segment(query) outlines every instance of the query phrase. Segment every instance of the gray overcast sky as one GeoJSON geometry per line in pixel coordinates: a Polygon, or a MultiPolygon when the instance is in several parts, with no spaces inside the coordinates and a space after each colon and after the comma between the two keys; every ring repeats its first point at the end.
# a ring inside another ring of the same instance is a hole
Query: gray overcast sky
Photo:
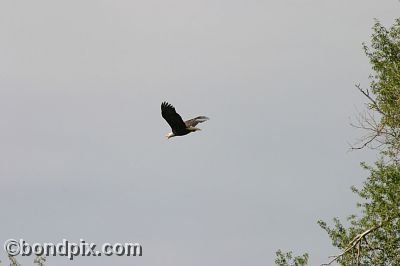
{"type": "MultiPolygon", "coordinates": [[[[59,1],[51,0],[21,1],[1,0],[0,5],[0,194],[1,210],[0,243],[9,238],[22,238],[31,243],[59,242],[64,238],[77,242],[81,238],[99,245],[105,242],[140,242],[145,250],[142,258],[123,257],[77,258],[71,263],[66,257],[49,258],[47,265],[117,265],[170,266],[272,265],[278,248],[311,253],[311,265],[319,264],[335,253],[326,234],[316,223],[318,219],[330,220],[334,216],[344,217],[354,212],[356,199],[348,187],[361,183],[367,174],[359,166],[360,160],[372,161],[377,157],[372,151],[348,152],[348,144],[363,134],[348,125],[364,101],[354,87],[355,83],[368,84],[369,64],[363,53],[361,43],[369,40],[374,17],[390,26],[400,13],[400,2],[393,0],[280,1],[276,0],[213,0],[191,1],[79,0],[59,1]],[[185,137],[166,140],[164,135],[171,130],[160,115],[160,103],[164,100],[170,101],[185,118],[202,114],[212,119],[200,126],[203,130],[185,137]]],[[[23,266],[32,264],[32,258],[19,258],[23,266]]],[[[4,262],[6,254],[1,250],[0,257],[4,262]]]]}

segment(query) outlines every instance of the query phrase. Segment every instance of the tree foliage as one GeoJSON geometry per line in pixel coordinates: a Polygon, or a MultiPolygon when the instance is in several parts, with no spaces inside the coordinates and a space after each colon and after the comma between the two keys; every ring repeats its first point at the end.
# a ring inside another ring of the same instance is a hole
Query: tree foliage
{"type": "MultiPolygon", "coordinates": [[[[353,149],[362,149],[367,147],[378,150],[380,158],[372,167],[362,163],[362,167],[369,173],[361,188],[352,187],[352,191],[359,196],[360,200],[357,206],[360,210],[360,215],[349,215],[346,225],[337,218],[333,218],[333,224],[329,225],[322,220],[317,223],[328,233],[333,245],[340,250],[339,254],[328,259],[326,265],[337,263],[344,266],[363,265],[400,265],[400,113],[400,17],[390,28],[386,28],[377,20],[374,25],[370,45],[363,44],[365,53],[369,59],[372,67],[373,73],[370,77],[369,89],[365,89],[358,85],[356,86],[367,99],[367,110],[358,116],[358,122],[355,126],[364,130],[365,134],[353,149]]],[[[278,266],[301,265],[293,261],[291,252],[285,254],[278,250],[276,262],[278,266]]]]}
{"type": "Polygon", "coordinates": [[[306,266],[308,262],[308,254],[306,253],[300,256],[295,256],[294,258],[292,252],[284,252],[280,250],[279,249],[276,253],[277,259],[276,257],[275,264],[278,266],[306,266]]]}
{"type": "Polygon", "coordinates": [[[319,225],[327,232],[334,246],[340,249],[341,253],[334,257],[325,265],[329,265],[335,261],[343,265],[400,265],[400,166],[399,162],[400,146],[400,19],[397,19],[392,27],[387,29],[378,21],[374,24],[370,47],[364,44],[364,50],[370,61],[374,73],[371,77],[370,89],[363,89],[359,86],[356,87],[368,98],[367,112],[359,118],[359,127],[367,130],[367,134],[362,140],[362,145],[358,148],[371,147],[380,149],[382,158],[372,166],[361,164],[370,173],[361,189],[351,188],[361,199],[357,206],[361,209],[361,217],[352,214],[348,219],[349,226],[345,227],[339,219],[335,218],[333,226],[328,226],[326,222],[319,221],[319,225]]]}
{"type": "Polygon", "coordinates": [[[359,85],[356,87],[368,98],[368,110],[360,116],[357,126],[367,131],[367,134],[361,139],[362,145],[354,148],[363,148],[367,146],[373,148],[380,147],[383,153],[393,159],[397,159],[400,149],[400,19],[397,19],[392,27],[388,29],[383,26],[378,20],[373,27],[373,32],[370,46],[363,44],[364,50],[370,61],[374,74],[370,76],[371,80],[370,85],[370,89],[364,89],[359,85]]]}
{"type": "Polygon", "coordinates": [[[364,165],[365,168],[370,171],[370,175],[364,183],[364,186],[359,190],[353,187],[353,191],[363,199],[363,203],[358,204],[362,211],[362,216],[360,217],[353,215],[348,218],[350,225],[347,229],[338,219],[334,219],[334,226],[330,227],[323,221],[319,221],[320,226],[326,230],[334,246],[339,248],[343,252],[331,259],[331,262],[336,261],[343,265],[400,265],[400,166],[396,164],[386,164],[382,162],[378,162],[374,167],[364,165]]]}

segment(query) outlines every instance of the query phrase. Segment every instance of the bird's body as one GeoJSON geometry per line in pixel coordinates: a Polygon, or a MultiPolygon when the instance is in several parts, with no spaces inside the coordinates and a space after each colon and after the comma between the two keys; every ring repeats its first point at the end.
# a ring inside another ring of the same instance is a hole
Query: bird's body
{"type": "Polygon", "coordinates": [[[167,121],[171,128],[172,132],[167,134],[166,136],[168,139],[172,137],[179,136],[183,136],[201,129],[195,127],[198,124],[207,121],[209,118],[205,116],[199,116],[189,120],[185,121],[180,116],[172,105],[164,101],[161,105],[161,109],[162,117],[167,121]]]}

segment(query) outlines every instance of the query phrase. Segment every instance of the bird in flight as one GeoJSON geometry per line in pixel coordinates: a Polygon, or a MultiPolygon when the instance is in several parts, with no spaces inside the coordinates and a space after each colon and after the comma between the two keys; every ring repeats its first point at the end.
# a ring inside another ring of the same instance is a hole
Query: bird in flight
{"type": "Polygon", "coordinates": [[[167,139],[177,136],[183,136],[195,131],[202,130],[196,127],[197,124],[207,121],[209,118],[205,116],[199,116],[189,120],[185,121],[180,116],[172,105],[166,102],[162,102],[161,107],[161,112],[162,116],[167,122],[171,126],[172,131],[166,135],[167,139]]]}

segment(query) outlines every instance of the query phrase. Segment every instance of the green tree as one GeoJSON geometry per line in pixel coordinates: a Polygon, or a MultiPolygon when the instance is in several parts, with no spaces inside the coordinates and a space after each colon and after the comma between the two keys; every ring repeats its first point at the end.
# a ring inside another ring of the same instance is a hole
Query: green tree
{"type": "MultiPolygon", "coordinates": [[[[400,17],[390,28],[386,28],[377,20],[374,26],[370,45],[363,44],[364,50],[371,63],[373,73],[370,77],[369,89],[364,89],[360,85],[356,86],[368,101],[366,111],[358,116],[358,123],[353,126],[363,129],[365,134],[353,149],[373,148],[379,152],[381,159],[371,166],[362,163],[362,167],[368,171],[368,176],[360,189],[352,187],[352,191],[360,197],[360,202],[356,205],[360,210],[361,216],[349,215],[346,227],[338,218],[333,218],[333,225],[329,225],[323,221],[317,222],[328,233],[333,245],[340,250],[339,254],[327,260],[326,266],[335,262],[345,266],[356,265],[400,265],[400,149],[400,17]]],[[[292,261],[292,254],[279,251],[275,263],[280,266],[299,265],[292,261]]]]}
{"type": "Polygon", "coordinates": [[[367,147],[380,149],[381,159],[372,166],[361,164],[370,173],[360,190],[352,186],[352,191],[361,198],[361,202],[357,204],[361,211],[361,217],[354,215],[348,217],[349,226],[347,228],[335,217],[333,226],[329,226],[323,221],[317,222],[328,233],[333,245],[342,251],[325,265],[329,265],[336,261],[342,265],[400,265],[400,166],[399,162],[400,148],[400,19],[397,19],[392,27],[387,29],[378,21],[374,24],[370,47],[364,44],[365,53],[369,57],[374,73],[371,77],[370,89],[363,89],[358,84],[357,87],[368,100],[367,111],[359,117],[357,126],[368,132],[361,140],[361,145],[352,148],[357,149],[367,147]]]}
{"type": "Polygon", "coordinates": [[[279,249],[276,253],[277,259],[276,257],[275,264],[278,266],[306,266],[308,262],[308,254],[306,253],[301,256],[295,256],[294,258],[292,252],[284,252],[280,250],[279,249]]]}
{"type": "Polygon", "coordinates": [[[329,265],[335,261],[343,265],[400,265],[400,166],[396,164],[386,164],[382,162],[378,162],[374,167],[364,166],[370,173],[361,190],[353,188],[353,191],[363,199],[363,202],[358,204],[362,212],[361,218],[354,215],[349,217],[350,226],[347,229],[338,219],[334,218],[334,226],[330,227],[324,221],[319,221],[320,226],[326,230],[334,246],[339,248],[342,252],[325,265],[329,265]]]}
{"type": "Polygon", "coordinates": [[[355,126],[368,132],[360,141],[361,145],[352,148],[359,149],[366,147],[375,148],[380,148],[383,154],[395,160],[398,159],[400,148],[400,17],[389,30],[378,21],[374,24],[370,47],[364,43],[364,50],[370,61],[374,74],[370,76],[371,80],[370,89],[364,89],[359,85],[356,86],[360,91],[368,100],[367,111],[360,115],[358,122],[355,126]]]}

